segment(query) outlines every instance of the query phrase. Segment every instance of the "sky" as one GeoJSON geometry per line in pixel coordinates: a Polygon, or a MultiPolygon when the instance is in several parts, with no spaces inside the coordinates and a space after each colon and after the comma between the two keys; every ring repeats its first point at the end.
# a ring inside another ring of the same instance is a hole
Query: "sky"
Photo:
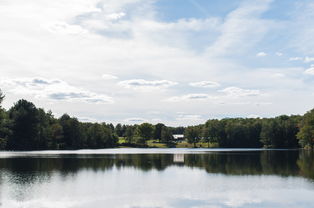
{"type": "Polygon", "coordinates": [[[106,122],[130,124],[147,122],[154,123],[161,122],[171,126],[190,125],[202,123],[209,119],[232,117],[272,117],[284,114],[303,114],[314,107],[314,0],[144,0],[0,0],[0,89],[7,95],[3,105],[7,110],[20,99],[27,99],[37,106],[52,111],[56,118],[65,113],[87,122],[106,122]]]}

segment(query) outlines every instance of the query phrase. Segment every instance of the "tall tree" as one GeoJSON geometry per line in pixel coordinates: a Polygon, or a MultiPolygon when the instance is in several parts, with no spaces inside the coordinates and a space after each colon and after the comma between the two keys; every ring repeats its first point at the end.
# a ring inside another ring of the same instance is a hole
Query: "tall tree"
{"type": "Polygon", "coordinates": [[[163,125],[161,132],[161,141],[164,143],[169,144],[173,142],[173,138],[174,139],[171,131],[168,127],[164,126],[163,125]]]}
{"type": "Polygon", "coordinates": [[[58,123],[60,122],[55,122],[50,126],[51,132],[51,140],[49,144],[47,145],[52,149],[62,149],[62,146],[65,146],[62,143],[64,138],[63,131],[63,127],[58,123]]]}
{"type": "Polygon", "coordinates": [[[133,140],[135,128],[134,126],[127,126],[126,129],[125,138],[126,136],[126,142],[130,144],[134,142],[133,140]]]}
{"type": "Polygon", "coordinates": [[[15,150],[27,150],[38,149],[39,129],[39,115],[38,110],[33,103],[29,102],[25,100],[19,100],[9,111],[9,116],[12,121],[12,130],[13,132],[8,142],[8,148],[15,150]]]}
{"type": "Polygon", "coordinates": [[[188,142],[189,143],[194,145],[194,147],[196,147],[196,143],[200,141],[200,131],[199,127],[195,126],[196,127],[189,127],[185,129],[184,135],[188,142]]]}
{"type": "Polygon", "coordinates": [[[134,134],[136,138],[137,142],[137,143],[142,144],[146,144],[146,141],[150,139],[152,139],[153,135],[154,127],[152,124],[146,123],[144,123],[138,126],[137,127],[134,134]]]}
{"type": "Polygon", "coordinates": [[[63,143],[61,146],[62,148],[67,149],[78,149],[83,147],[84,139],[82,129],[80,125],[80,122],[76,119],[78,118],[71,118],[69,115],[65,114],[59,119],[59,121],[62,127],[63,131],[64,138],[63,139],[63,143]]]}
{"type": "Polygon", "coordinates": [[[160,143],[162,135],[162,130],[164,126],[165,128],[165,125],[161,123],[159,123],[155,125],[154,132],[154,136],[153,136],[156,141],[157,139],[160,143]]]}
{"type": "Polygon", "coordinates": [[[122,137],[124,132],[123,131],[122,125],[119,123],[118,123],[115,128],[114,130],[116,134],[118,137],[122,137]]]}

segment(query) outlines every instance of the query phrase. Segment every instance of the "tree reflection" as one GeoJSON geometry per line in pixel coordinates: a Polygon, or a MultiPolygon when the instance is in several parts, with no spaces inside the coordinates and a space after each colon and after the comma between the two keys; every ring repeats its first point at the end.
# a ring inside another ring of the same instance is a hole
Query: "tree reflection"
{"type": "Polygon", "coordinates": [[[0,163],[1,177],[3,177],[3,173],[10,177],[10,181],[17,184],[40,182],[41,180],[48,181],[53,174],[56,173],[63,177],[74,176],[79,172],[84,170],[97,172],[111,170],[114,168],[120,170],[124,168],[133,168],[145,171],[155,170],[162,171],[168,167],[173,166],[180,168],[181,166],[204,169],[208,173],[215,174],[238,175],[278,175],[283,177],[288,176],[299,176],[314,179],[314,155],[312,151],[258,151],[254,152],[216,152],[200,154],[187,154],[180,156],[180,163],[176,162],[175,155],[169,154],[132,154],[100,155],[56,155],[49,157],[4,158],[0,159],[0,163]]]}
{"type": "Polygon", "coordinates": [[[297,162],[298,165],[300,169],[300,175],[302,175],[304,177],[309,178],[313,180],[314,180],[314,154],[313,150],[305,150],[300,153],[300,156],[297,162]]]}

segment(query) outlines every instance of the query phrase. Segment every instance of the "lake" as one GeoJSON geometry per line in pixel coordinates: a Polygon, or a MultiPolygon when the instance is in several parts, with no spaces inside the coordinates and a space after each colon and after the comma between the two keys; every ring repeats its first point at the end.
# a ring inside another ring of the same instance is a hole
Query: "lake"
{"type": "Polygon", "coordinates": [[[96,208],[100,207],[117,208],[236,208],[262,208],[266,207],[287,208],[307,208],[314,207],[314,155],[312,151],[284,150],[235,149],[107,149],[105,150],[56,151],[20,152],[0,152],[0,207],[7,208],[96,208]]]}

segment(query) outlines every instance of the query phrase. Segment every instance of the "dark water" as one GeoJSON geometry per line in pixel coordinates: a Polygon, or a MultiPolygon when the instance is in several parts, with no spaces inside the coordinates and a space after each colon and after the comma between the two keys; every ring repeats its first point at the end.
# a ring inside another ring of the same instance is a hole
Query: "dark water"
{"type": "Polygon", "coordinates": [[[42,152],[18,153],[0,152],[0,196],[1,208],[94,208],[102,207],[115,208],[155,208],[159,207],[172,208],[222,208],[229,207],[262,208],[266,207],[287,208],[309,208],[314,207],[314,156],[312,151],[263,151],[227,150],[219,149],[209,152],[201,149],[195,150],[184,149],[178,150],[156,150],[120,149],[113,150],[54,152],[42,152]]]}

